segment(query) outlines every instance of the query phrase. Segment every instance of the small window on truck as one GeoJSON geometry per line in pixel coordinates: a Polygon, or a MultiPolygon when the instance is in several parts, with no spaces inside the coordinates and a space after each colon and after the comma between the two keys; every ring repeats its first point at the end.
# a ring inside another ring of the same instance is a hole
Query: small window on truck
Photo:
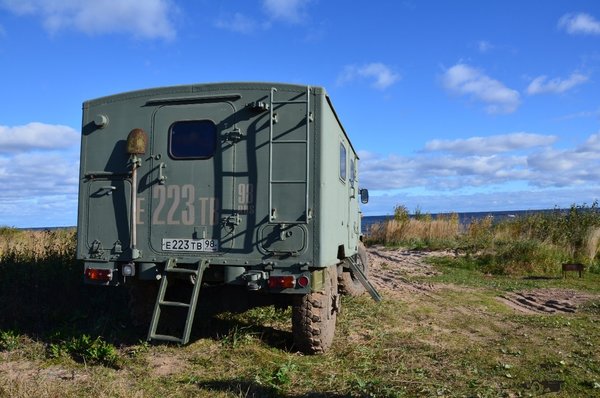
{"type": "Polygon", "coordinates": [[[344,182],[346,181],[347,171],[347,170],[346,149],[343,143],[340,143],[340,177],[344,182]]]}
{"type": "Polygon", "coordinates": [[[200,120],[196,121],[179,121],[172,124],[169,129],[169,153],[172,158],[177,159],[206,159],[212,157],[216,151],[217,133],[217,129],[215,124],[209,120],[200,120]]]}

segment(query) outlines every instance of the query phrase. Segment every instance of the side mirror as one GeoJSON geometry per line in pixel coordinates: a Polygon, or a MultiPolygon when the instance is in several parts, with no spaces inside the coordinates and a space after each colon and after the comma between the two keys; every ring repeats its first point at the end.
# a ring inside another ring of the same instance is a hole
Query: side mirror
{"type": "Polygon", "coordinates": [[[362,203],[364,204],[368,203],[369,199],[369,194],[368,189],[360,189],[359,191],[361,204],[362,203]]]}

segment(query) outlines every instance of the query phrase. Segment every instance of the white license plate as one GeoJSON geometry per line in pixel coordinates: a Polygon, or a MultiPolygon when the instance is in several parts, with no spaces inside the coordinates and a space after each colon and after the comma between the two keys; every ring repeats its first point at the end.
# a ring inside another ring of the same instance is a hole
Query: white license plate
{"type": "Polygon", "coordinates": [[[162,241],[162,251],[176,251],[199,252],[214,252],[218,251],[218,239],[185,239],[167,238],[163,238],[162,241]]]}

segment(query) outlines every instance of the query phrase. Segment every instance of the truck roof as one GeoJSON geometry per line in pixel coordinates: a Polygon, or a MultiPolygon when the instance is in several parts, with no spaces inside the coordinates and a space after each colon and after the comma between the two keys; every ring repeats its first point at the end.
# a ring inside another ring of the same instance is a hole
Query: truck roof
{"type": "MultiPolygon", "coordinates": [[[[126,92],[111,95],[85,101],[83,105],[84,107],[92,105],[96,105],[121,101],[142,97],[150,97],[154,95],[175,94],[192,94],[206,92],[237,90],[263,90],[275,87],[279,90],[300,91],[306,90],[307,85],[267,82],[226,82],[222,83],[202,83],[181,85],[157,87],[126,92]]],[[[323,87],[309,86],[318,94],[328,95],[323,87]]]]}
{"type": "MultiPolygon", "coordinates": [[[[188,96],[192,96],[204,92],[247,90],[269,90],[274,87],[282,91],[302,91],[306,90],[307,85],[269,82],[223,82],[221,83],[200,83],[183,85],[167,86],[137,90],[106,96],[88,100],[83,103],[83,110],[88,109],[89,107],[129,100],[137,98],[147,98],[155,96],[174,95],[181,95],[182,99],[188,96]]],[[[325,97],[342,130],[346,136],[354,153],[358,156],[355,149],[346,132],[325,89],[319,86],[310,86],[315,93],[325,97]]]]}

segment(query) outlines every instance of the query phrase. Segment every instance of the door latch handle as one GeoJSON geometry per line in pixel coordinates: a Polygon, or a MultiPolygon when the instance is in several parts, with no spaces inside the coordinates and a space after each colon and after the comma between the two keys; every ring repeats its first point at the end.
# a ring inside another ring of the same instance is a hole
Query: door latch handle
{"type": "Polygon", "coordinates": [[[165,183],[165,181],[167,178],[163,173],[163,169],[166,168],[166,164],[164,163],[160,163],[158,167],[159,176],[158,177],[158,181],[161,185],[165,183]]]}
{"type": "Polygon", "coordinates": [[[101,186],[99,189],[100,192],[104,192],[107,195],[111,195],[114,190],[115,192],[116,188],[115,186],[101,186]]]}

